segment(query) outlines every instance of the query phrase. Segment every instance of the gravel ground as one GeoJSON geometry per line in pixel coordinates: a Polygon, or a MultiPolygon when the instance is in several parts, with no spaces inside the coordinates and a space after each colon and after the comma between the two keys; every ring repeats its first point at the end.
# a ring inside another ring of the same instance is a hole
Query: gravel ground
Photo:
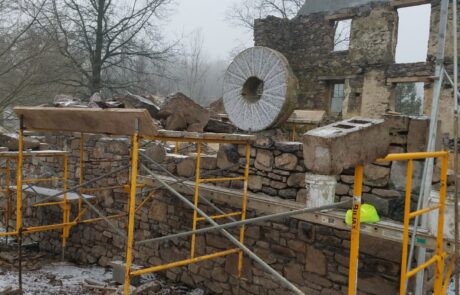
{"type": "MultiPolygon", "coordinates": [[[[24,249],[23,268],[23,294],[30,295],[47,295],[51,294],[62,295],[82,295],[105,294],[113,294],[115,291],[103,291],[89,288],[84,286],[86,278],[98,282],[105,286],[113,288],[121,287],[112,281],[112,272],[110,268],[106,268],[95,266],[81,266],[68,262],[61,262],[58,257],[54,257],[47,254],[38,252],[35,248],[24,249]]],[[[10,287],[14,290],[18,288],[18,277],[17,268],[13,265],[17,265],[16,247],[12,245],[8,247],[4,246],[0,248],[0,292],[10,287]]],[[[205,293],[200,289],[191,289],[185,286],[169,282],[163,278],[155,275],[150,274],[141,278],[141,283],[155,282],[156,288],[141,294],[158,295],[201,295],[205,293]]]]}

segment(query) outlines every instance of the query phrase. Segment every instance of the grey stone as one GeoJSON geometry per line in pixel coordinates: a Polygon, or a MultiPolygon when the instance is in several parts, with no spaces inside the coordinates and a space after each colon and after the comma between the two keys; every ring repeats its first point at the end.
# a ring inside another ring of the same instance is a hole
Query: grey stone
{"type": "MultiPolygon", "coordinates": [[[[405,191],[406,189],[407,164],[407,161],[394,161],[391,166],[390,183],[390,188],[396,190],[401,191],[405,191]]],[[[420,189],[423,170],[423,162],[413,161],[413,167],[412,188],[412,192],[419,192],[420,189]]]]}
{"type": "Polygon", "coordinates": [[[305,173],[292,173],[287,180],[287,185],[290,187],[298,187],[305,188],[306,184],[305,181],[305,173]]]}
{"type": "Polygon", "coordinates": [[[211,118],[208,122],[204,129],[204,131],[208,132],[221,133],[232,133],[236,131],[236,127],[233,125],[227,122],[223,122],[223,121],[211,118]]]}
{"type": "Polygon", "coordinates": [[[249,177],[248,186],[250,190],[257,191],[261,190],[263,185],[262,180],[263,178],[260,176],[250,175],[249,177]]]}
{"type": "Polygon", "coordinates": [[[365,203],[369,203],[375,207],[379,215],[383,215],[387,216],[389,213],[390,205],[390,201],[387,199],[378,197],[372,194],[364,193],[363,195],[363,199],[365,203]]]}
{"type": "Polygon", "coordinates": [[[131,108],[140,108],[145,109],[149,112],[152,117],[152,118],[159,119],[158,113],[159,111],[159,106],[154,103],[150,100],[141,96],[130,94],[120,97],[117,99],[124,103],[126,107],[131,108]]]}
{"type": "Polygon", "coordinates": [[[390,174],[390,170],[389,168],[376,165],[372,164],[369,164],[364,166],[364,183],[367,185],[382,187],[386,186],[388,183],[390,174]]]}
{"type": "Polygon", "coordinates": [[[165,161],[166,157],[166,150],[164,146],[160,143],[151,143],[153,144],[149,144],[145,149],[145,151],[146,155],[158,163],[162,163],[165,161]]]}
{"type": "Polygon", "coordinates": [[[301,142],[285,141],[281,142],[275,142],[275,149],[276,149],[284,153],[294,153],[298,151],[301,151],[303,146],[301,142]]]}
{"type": "Polygon", "coordinates": [[[326,257],[321,250],[319,250],[312,246],[308,245],[306,251],[306,271],[314,273],[321,275],[325,275],[327,272],[327,261],[326,257]]]}
{"type": "Polygon", "coordinates": [[[181,93],[176,93],[168,97],[160,107],[160,111],[158,113],[158,117],[166,120],[166,128],[173,130],[182,130],[187,129],[191,125],[196,123],[201,124],[202,127],[206,126],[210,118],[210,114],[209,111],[197,104],[187,96],[181,93]],[[179,125],[182,126],[185,121],[185,127],[182,129],[177,129],[179,125]],[[169,125],[174,121],[175,123],[179,122],[181,124],[169,125]],[[175,119],[169,119],[169,117],[173,117],[175,119]],[[177,127],[173,129],[170,127],[177,127]]]}
{"type": "Polygon", "coordinates": [[[255,162],[255,168],[264,171],[272,171],[274,163],[274,157],[271,151],[267,150],[258,150],[255,162]]]}
{"type": "Polygon", "coordinates": [[[297,165],[298,161],[297,157],[294,155],[290,153],[284,153],[275,158],[275,167],[279,169],[288,170],[294,170],[297,165]]]}
{"type": "Polygon", "coordinates": [[[296,199],[297,193],[297,191],[298,190],[290,188],[292,189],[282,189],[278,191],[278,195],[283,198],[288,199],[296,199]]]}
{"type": "Polygon", "coordinates": [[[196,166],[196,162],[193,158],[189,157],[188,157],[184,159],[177,165],[177,172],[178,176],[185,177],[191,177],[195,175],[196,166]]]}
{"type": "MultiPolygon", "coordinates": [[[[2,127],[0,127],[0,146],[8,148],[8,150],[15,151],[19,150],[18,149],[19,141],[19,135],[15,133],[9,131],[2,127]]],[[[25,150],[26,149],[39,149],[40,147],[40,142],[37,140],[32,138],[24,137],[24,141],[23,141],[25,150]]]]}
{"type": "Polygon", "coordinates": [[[237,147],[235,145],[231,144],[221,144],[219,148],[219,150],[217,154],[217,167],[221,169],[239,170],[238,169],[238,163],[240,158],[237,147]]]}
{"type": "Polygon", "coordinates": [[[402,196],[401,192],[395,190],[379,189],[376,188],[372,190],[372,193],[380,197],[387,198],[398,198],[402,196]]]}

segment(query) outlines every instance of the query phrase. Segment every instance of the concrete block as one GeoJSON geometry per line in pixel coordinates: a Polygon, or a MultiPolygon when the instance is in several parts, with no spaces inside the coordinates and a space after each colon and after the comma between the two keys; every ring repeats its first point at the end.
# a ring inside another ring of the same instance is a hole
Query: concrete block
{"type": "Polygon", "coordinates": [[[357,117],[312,130],[304,134],[303,139],[304,146],[303,151],[305,164],[308,169],[315,173],[325,175],[337,175],[347,168],[354,167],[359,164],[363,165],[374,162],[377,159],[386,156],[389,148],[390,138],[388,130],[386,125],[382,119],[370,119],[357,117]]]}
{"type": "MultiPolygon", "coordinates": [[[[108,264],[113,268],[112,280],[120,284],[124,284],[125,270],[126,265],[125,262],[119,261],[112,261],[108,264]]],[[[141,282],[140,280],[140,276],[132,276],[131,279],[131,285],[135,286],[139,286],[141,282]]],[[[131,269],[132,271],[141,269],[143,267],[136,265],[132,264],[131,269]]]]}
{"type": "Polygon", "coordinates": [[[333,204],[335,200],[335,188],[337,183],[335,176],[319,175],[307,173],[305,176],[306,188],[307,193],[306,200],[306,208],[313,208],[321,206],[333,204]]]}

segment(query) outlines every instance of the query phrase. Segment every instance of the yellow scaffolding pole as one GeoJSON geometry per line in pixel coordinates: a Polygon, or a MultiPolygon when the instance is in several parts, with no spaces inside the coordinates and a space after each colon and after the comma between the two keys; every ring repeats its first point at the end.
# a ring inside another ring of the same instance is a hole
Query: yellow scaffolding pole
{"type": "MultiPolygon", "coordinates": [[[[68,168],[68,155],[66,154],[63,159],[64,163],[63,182],[63,203],[62,207],[63,213],[63,223],[66,224],[70,222],[70,218],[71,204],[68,203],[67,196],[67,190],[68,168]]],[[[69,236],[70,228],[68,227],[64,227],[63,229],[62,240],[62,250],[63,256],[64,258],[65,249],[67,245],[67,240],[69,236]]]]}
{"type": "Polygon", "coordinates": [[[221,257],[240,252],[240,249],[231,249],[211,254],[193,258],[187,259],[180,261],[175,262],[138,270],[131,272],[131,275],[136,276],[142,275],[144,274],[162,271],[173,268],[187,265],[204,261],[209,260],[215,258],[221,257]]]}
{"type": "MultiPolygon", "coordinates": [[[[138,165],[139,139],[139,135],[137,131],[132,136],[131,144],[132,148],[131,155],[131,174],[130,185],[129,204],[128,227],[128,235],[126,260],[125,271],[125,283],[124,290],[125,294],[130,294],[130,277],[132,261],[133,251],[134,233],[135,211],[136,201],[137,181],[138,165]]],[[[136,122],[136,129],[138,129],[138,122],[136,122]]]]}
{"type": "MultiPolygon", "coordinates": [[[[246,219],[247,203],[248,186],[249,178],[250,154],[250,144],[246,142],[245,149],[245,160],[244,183],[243,190],[242,205],[241,220],[243,221],[246,219]]],[[[243,266],[243,254],[244,254],[241,250],[239,253],[238,262],[238,266],[237,270],[238,274],[238,277],[241,278],[243,266]]],[[[245,225],[243,224],[240,229],[240,243],[244,245],[245,231],[245,225]]]]}
{"type": "MultiPolygon", "coordinates": [[[[445,261],[447,254],[443,249],[443,237],[445,206],[447,186],[448,151],[441,151],[439,152],[429,152],[398,154],[393,154],[389,155],[383,159],[379,159],[378,162],[397,161],[408,161],[406,176],[406,186],[404,214],[404,223],[402,247],[401,262],[400,285],[400,295],[406,294],[406,284],[407,280],[419,272],[424,270],[435,263],[434,290],[434,295],[440,295],[444,294],[452,272],[450,268],[447,270],[446,279],[444,276],[445,261]],[[411,212],[410,207],[411,199],[413,168],[413,160],[420,160],[428,158],[438,158],[441,160],[440,193],[439,204],[435,206],[411,212]],[[438,209],[438,219],[435,255],[427,261],[411,270],[407,269],[409,234],[409,230],[410,220],[416,217],[430,212],[438,209]]],[[[360,215],[361,195],[363,169],[361,165],[355,168],[355,178],[353,216],[351,235],[350,261],[348,294],[352,295],[356,294],[357,288],[357,277],[359,246],[360,215]]]]}
{"type": "Polygon", "coordinates": [[[360,213],[362,192],[363,176],[363,166],[359,165],[355,167],[354,186],[353,204],[352,213],[351,245],[350,248],[349,275],[349,285],[348,294],[352,295],[356,294],[357,286],[358,261],[359,255],[360,224],[360,213]]]}
{"type": "Polygon", "coordinates": [[[20,118],[21,124],[19,129],[18,148],[18,153],[16,173],[16,232],[20,232],[22,229],[22,199],[23,171],[22,173],[23,165],[23,147],[24,149],[23,142],[23,133],[22,118],[20,118]]]}
{"type": "MultiPolygon", "coordinates": [[[[196,162],[195,181],[194,202],[195,210],[194,208],[193,217],[192,230],[194,231],[196,230],[197,222],[197,213],[198,215],[196,208],[198,207],[199,197],[200,172],[201,154],[201,143],[197,143],[197,155],[196,162]]],[[[195,258],[195,252],[196,234],[193,234],[191,240],[191,252],[190,257],[191,259],[195,258]]]]}
{"type": "MultiPolygon", "coordinates": [[[[79,150],[79,186],[80,184],[79,193],[83,195],[83,190],[84,190],[82,186],[84,179],[84,147],[85,137],[84,133],[80,133],[79,150]]],[[[82,210],[82,200],[80,197],[78,200],[78,215],[80,215],[82,210]]]]}

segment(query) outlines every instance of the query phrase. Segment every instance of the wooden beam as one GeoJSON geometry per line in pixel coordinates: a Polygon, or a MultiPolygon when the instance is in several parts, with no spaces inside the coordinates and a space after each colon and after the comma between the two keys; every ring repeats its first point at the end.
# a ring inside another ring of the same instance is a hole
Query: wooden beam
{"type": "Polygon", "coordinates": [[[327,15],[325,17],[326,20],[333,21],[338,21],[352,18],[357,14],[351,10],[348,10],[348,11],[340,13],[333,14],[327,15]]]}
{"type": "Polygon", "coordinates": [[[434,78],[433,76],[418,76],[420,77],[414,76],[416,77],[399,77],[387,78],[387,84],[404,83],[414,83],[418,82],[431,83],[433,82],[434,78]]]}
{"type": "Polygon", "coordinates": [[[146,109],[110,109],[88,108],[64,108],[42,107],[15,107],[14,110],[19,118],[22,115],[24,127],[30,130],[60,132],[58,131],[69,132],[77,132],[116,135],[132,135],[136,131],[135,124],[137,118],[139,125],[139,132],[141,135],[152,136],[156,135],[159,128],[146,109]]]}
{"type": "Polygon", "coordinates": [[[407,7],[420,5],[432,3],[431,2],[430,0],[392,0],[390,4],[393,7],[398,8],[402,8],[407,7]]]}
{"type": "Polygon", "coordinates": [[[318,79],[320,81],[337,81],[349,79],[353,79],[357,77],[357,75],[345,75],[343,76],[319,76],[318,79]]]}

